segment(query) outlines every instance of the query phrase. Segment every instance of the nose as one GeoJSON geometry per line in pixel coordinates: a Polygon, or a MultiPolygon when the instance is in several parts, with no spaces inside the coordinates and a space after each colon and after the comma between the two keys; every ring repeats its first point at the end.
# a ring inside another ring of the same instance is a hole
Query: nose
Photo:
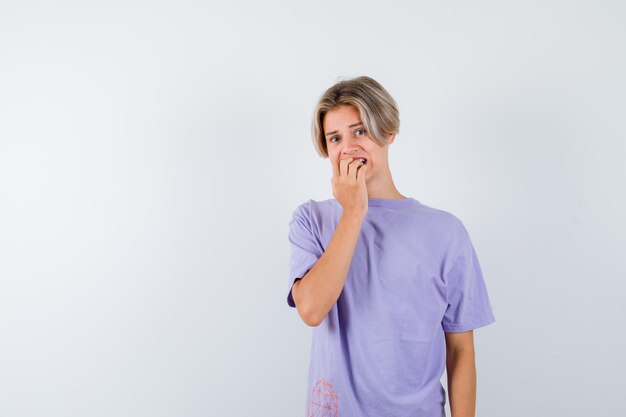
{"type": "Polygon", "coordinates": [[[341,154],[340,159],[352,156],[357,153],[357,149],[351,149],[349,150],[344,150],[341,154]]]}
{"type": "Polygon", "coordinates": [[[343,150],[342,149],[342,154],[343,154],[347,156],[354,153],[359,151],[360,148],[359,148],[358,144],[354,141],[349,140],[345,142],[345,146],[343,150]]]}

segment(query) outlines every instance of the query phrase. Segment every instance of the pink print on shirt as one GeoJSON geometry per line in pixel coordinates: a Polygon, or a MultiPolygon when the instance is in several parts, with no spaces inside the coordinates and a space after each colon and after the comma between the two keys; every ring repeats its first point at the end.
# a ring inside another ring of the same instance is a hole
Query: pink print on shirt
{"type": "Polygon", "coordinates": [[[319,379],[314,385],[312,389],[311,398],[307,413],[307,417],[338,417],[338,397],[330,383],[324,379],[319,379]]]}

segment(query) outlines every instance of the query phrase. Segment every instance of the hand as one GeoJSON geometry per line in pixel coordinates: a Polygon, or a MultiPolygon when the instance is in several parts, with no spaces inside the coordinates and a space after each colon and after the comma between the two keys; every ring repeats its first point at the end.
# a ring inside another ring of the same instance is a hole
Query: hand
{"type": "Polygon", "coordinates": [[[367,165],[362,163],[361,159],[355,159],[352,157],[347,157],[332,164],[333,170],[333,175],[331,179],[332,189],[333,195],[343,208],[344,212],[364,214],[368,211],[368,197],[365,179],[367,170],[367,165]]]}

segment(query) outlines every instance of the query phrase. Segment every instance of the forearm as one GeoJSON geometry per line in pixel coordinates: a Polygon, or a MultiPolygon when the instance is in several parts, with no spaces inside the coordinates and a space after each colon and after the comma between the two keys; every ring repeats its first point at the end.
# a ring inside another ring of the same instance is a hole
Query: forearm
{"type": "Polygon", "coordinates": [[[344,212],[340,218],[336,228],[327,247],[318,260],[305,276],[294,284],[292,294],[300,315],[309,326],[317,326],[336,302],[342,292],[358,239],[365,213],[352,213],[344,212]]]}
{"type": "Polygon", "coordinates": [[[476,378],[475,355],[473,350],[468,349],[464,350],[448,352],[446,361],[448,384],[448,391],[451,417],[475,417],[476,389],[476,378]]]}

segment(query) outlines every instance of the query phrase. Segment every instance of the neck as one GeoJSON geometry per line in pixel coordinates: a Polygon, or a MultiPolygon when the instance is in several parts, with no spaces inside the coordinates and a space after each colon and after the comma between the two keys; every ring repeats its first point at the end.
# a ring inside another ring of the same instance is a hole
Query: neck
{"type": "Polygon", "coordinates": [[[387,170],[382,172],[380,177],[370,178],[366,185],[367,187],[368,198],[395,199],[407,198],[399,192],[394,183],[390,171],[387,170]]]}

